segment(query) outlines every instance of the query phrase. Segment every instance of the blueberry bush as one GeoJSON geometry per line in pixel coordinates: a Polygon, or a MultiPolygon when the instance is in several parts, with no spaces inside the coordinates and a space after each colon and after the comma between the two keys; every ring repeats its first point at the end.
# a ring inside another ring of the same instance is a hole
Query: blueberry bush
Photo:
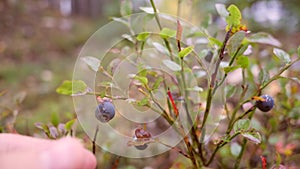
{"type": "MultiPolygon", "coordinates": [[[[182,138],[181,142],[174,146],[157,138],[154,130],[159,130],[160,126],[150,127],[142,122],[138,128],[134,128],[133,139],[123,146],[132,146],[141,151],[149,149],[151,144],[162,144],[189,160],[185,165],[180,161],[174,161],[172,168],[199,168],[203,167],[220,168],[249,168],[260,167],[264,168],[289,167],[295,167],[300,164],[295,160],[300,157],[293,152],[299,151],[299,112],[300,108],[299,89],[300,80],[294,65],[300,60],[300,48],[285,51],[283,45],[270,34],[263,32],[252,32],[247,26],[238,7],[233,4],[226,6],[222,4],[216,4],[215,8],[219,16],[226,24],[221,27],[213,27],[216,23],[210,18],[200,26],[195,26],[180,18],[180,0],[178,2],[178,9],[177,16],[172,16],[161,14],[154,1],[150,0],[151,6],[138,8],[142,11],[142,17],[134,17],[132,1],[124,0],[121,4],[121,11],[122,17],[112,19],[121,25],[127,32],[122,34],[121,41],[113,45],[101,60],[95,56],[86,56],[81,59],[91,70],[97,73],[95,86],[90,86],[82,79],[76,79],[72,81],[66,81],[57,89],[57,93],[78,97],[86,95],[92,95],[98,98],[107,100],[98,103],[98,107],[94,107],[95,113],[94,117],[102,123],[113,123],[120,118],[117,111],[126,111],[120,107],[116,111],[113,104],[120,100],[125,101],[140,110],[150,109],[160,115],[163,119],[159,124],[173,127],[182,138]],[[124,89],[118,85],[116,76],[129,79],[129,89],[125,95],[111,91],[124,89]],[[131,64],[125,68],[135,67],[135,73],[121,69],[125,61],[131,64]],[[285,131],[285,136],[281,135],[285,131]]],[[[49,127],[38,126],[52,135],[49,127]]],[[[70,127],[68,127],[66,132],[70,132],[70,127]]]]}

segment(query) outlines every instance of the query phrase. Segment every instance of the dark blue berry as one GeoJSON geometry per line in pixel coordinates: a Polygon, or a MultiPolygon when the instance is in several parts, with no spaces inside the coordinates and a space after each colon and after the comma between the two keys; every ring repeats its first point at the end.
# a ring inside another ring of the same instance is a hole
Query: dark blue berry
{"type": "Polygon", "coordinates": [[[264,112],[267,112],[271,110],[274,106],[274,101],[272,97],[268,95],[261,95],[263,96],[259,96],[264,99],[264,101],[260,100],[257,100],[256,103],[256,107],[260,110],[264,112]]]}
{"type": "Polygon", "coordinates": [[[140,150],[144,150],[149,146],[146,144],[141,145],[135,146],[136,149],[140,150]]]}
{"type": "Polygon", "coordinates": [[[104,101],[104,102],[99,104],[95,112],[95,115],[97,119],[101,122],[105,123],[111,120],[115,115],[115,109],[113,105],[110,101],[104,101]]]}

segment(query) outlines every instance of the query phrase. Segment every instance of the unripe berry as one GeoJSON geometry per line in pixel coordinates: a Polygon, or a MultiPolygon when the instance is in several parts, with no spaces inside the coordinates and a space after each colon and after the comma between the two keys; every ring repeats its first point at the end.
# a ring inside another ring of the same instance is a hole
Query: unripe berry
{"type": "Polygon", "coordinates": [[[135,131],[135,135],[137,138],[141,138],[145,139],[146,138],[151,138],[151,134],[142,128],[137,128],[135,131]]]}
{"type": "Polygon", "coordinates": [[[271,110],[274,106],[274,101],[272,97],[268,95],[262,95],[264,96],[259,96],[264,99],[264,101],[260,100],[257,100],[256,103],[256,107],[260,110],[264,112],[267,112],[271,110]]]}
{"type": "MultiPolygon", "coordinates": [[[[148,146],[148,144],[144,144],[142,145],[135,145],[134,147],[139,150],[145,150],[148,146]]],[[[138,139],[135,135],[134,140],[138,140],[138,139]]]]}
{"type": "MultiPolygon", "coordinates": [[[[134,139],[137,141],[145,141],[150,139],[151,138],[151,134],[142,128],[139,128],[135,130],[135,134],[134,139]]],[[[145,150],[148,146],[148,144],[146,143],[142,145],[136,145],[135,148],[137,148],[139,150],[145,150]]]]}
{"type": "Polygon", "coordinates": [[[105,123],[111,120],[115,115],[115,109],[113,105],[110,101],[105,101],[101,103],[100,103],[97,108],[95,112],[95,115],[97,119],[101,122],[105,123]]]}

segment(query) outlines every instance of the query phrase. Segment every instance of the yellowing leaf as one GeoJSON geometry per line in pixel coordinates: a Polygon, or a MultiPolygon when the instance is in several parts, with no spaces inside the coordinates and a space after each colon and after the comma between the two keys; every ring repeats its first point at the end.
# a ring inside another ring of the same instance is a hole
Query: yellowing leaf
{"type": "Polygon", "coordinates": [[[240,11],[237,6],[236,6],[232,4],[233,5],[230,5],[227,9],[229,13],[228,17],[226,17],[226,21],[229,26],[229,27],[234,26],[238,26],[240,25],[240,21],[242,18],[241,12],[240,11]]]}
{"type": "Polygon", "coordinates": [[[187,47],[180,51],[178,55],[180,57],[178,58],[182,58],[181,59],[185,57],[192,52],[194,47],[192,46],[188,46],[190,47],[187,47]]]}

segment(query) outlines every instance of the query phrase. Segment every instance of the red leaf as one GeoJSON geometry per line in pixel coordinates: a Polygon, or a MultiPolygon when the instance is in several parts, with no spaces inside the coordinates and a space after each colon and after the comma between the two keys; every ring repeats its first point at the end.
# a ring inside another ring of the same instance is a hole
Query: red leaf
{"type": "Polygon", "coordinates": [[[267,169],[267,161],[265,157],[264,156],[260,156],[262,163],[262,169],[267,169]]]}
{"type": "Polygon", "coordinates": [[[178,117],[179,113],[179,112],[173,98],[171,93],[169,89],[168,89],[167,93],[171,102],[172,106],[174,110],[175,116],[178,117]]]}

